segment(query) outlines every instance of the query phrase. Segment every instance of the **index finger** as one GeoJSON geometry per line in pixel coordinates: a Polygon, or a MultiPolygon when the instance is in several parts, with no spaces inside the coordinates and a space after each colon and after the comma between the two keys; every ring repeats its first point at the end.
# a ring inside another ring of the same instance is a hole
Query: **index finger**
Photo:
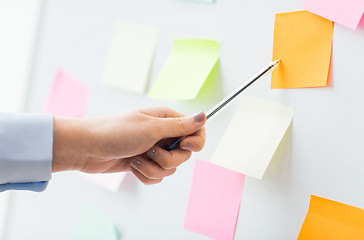
{"type": "Polygon", "coordinates": [[[156,107],[144,109],[140,110],[140,112],[150,116],[162,118],[172,118],[183,117],[187,115],[178,112],[174,110],[167,107],[161,106],[163,107],[156,107]]]}

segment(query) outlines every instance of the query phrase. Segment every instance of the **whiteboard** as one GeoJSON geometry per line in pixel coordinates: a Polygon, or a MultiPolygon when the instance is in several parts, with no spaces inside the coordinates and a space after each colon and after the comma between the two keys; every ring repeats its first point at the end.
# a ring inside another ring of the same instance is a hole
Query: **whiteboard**
{"type": "MultiPolygon", "coordinates": [[[[268,1],[216,0],[215,5],[179,0],[96,0],[92,1],[78,0],[53,0],[46,2],[34,69],[34,77],[27,107],[32,112],[42,112],[56,69],[61,68],[89,86],[93,93],[86,115],[90,117],[157,105],[165,105],[190,114],[203,110],[207,110],[246,79],[271,61],[274,18],[275,13],[301,10],[303,1],[282,0],[268,1]],[[220,41],[221,47],[218,82],[215,89],[209,89],[211,96],[193,101],[163,101],[115,90],[103,85],[100,80],[115,23],[121,20],[157,26],[160,32],[151,75],[151,83],[155,80],[170,52],[172,40],[178,38],[205,38],[220,41]]],[[[331,86],[323,88],[276,90],[270,90],[270,77],[260,80],[245,92],[249,95],[295,107],[296,111],[291,128],[261,181],[247,176],[243,192],[235,239],[296,239],[306,214],[311,193],[317,195],[364,208],[364,154],[363,150],[364,142],[364,100],[362,93],[364,86],[363,58],[364,54],[364,26],[362,22],[358,30],[354,31],[338,25],[334,27],[332,63],[330,72],[331,86]]],[[[83,205],[90,205],[116,221],[120,229],[122,239],[208,239],[202,235],[183,229],[184,214],[189,192],[195,158],[209,160],[237,106],[233,105],[207,124],[207,142],[204,151],[193,155],[192,159],[179,168],[174,176],[166,178],[160,185],[145,186],[137,182],[133,176],[127,176],[118,193],[114,194],[91,184],[72,173],[56,173],[45,193],[16,192],[9,222],[8,240],[23,239],[70,239],[76,219],[83,205]]]]}

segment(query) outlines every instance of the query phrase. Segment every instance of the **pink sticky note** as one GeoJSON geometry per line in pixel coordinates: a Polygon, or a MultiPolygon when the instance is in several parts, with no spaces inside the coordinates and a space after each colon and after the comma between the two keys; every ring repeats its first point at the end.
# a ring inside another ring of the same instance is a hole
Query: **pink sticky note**
{"type": "Polygon", "coordinates": [[[305,0],[304,3],[303,8],[322,17],[326,18],[337,23],[345,26],[354,30],[356,29],[364,13],[364,0],[305,0]]]}
{"type": "Polygon", "coordinates": [[[240,205],[241,198],[245,177],[243,174],[227,169],[221,167],[205,161],[197,160],[195,166],[189,198],[185,218],[184,227],[188,229],[215,239],[227,240],[234,238],[235,229],[240,205]]]}
{"type": "Polygon", "coordinates": [[[56,74],[46,105],[45,110],[46,113],[50,113],[58,116],[71,117],[83,117],[85,112],[90,94],[90,90],[84,85],[78,81],[61,70],[59,70],[56,74]]]}

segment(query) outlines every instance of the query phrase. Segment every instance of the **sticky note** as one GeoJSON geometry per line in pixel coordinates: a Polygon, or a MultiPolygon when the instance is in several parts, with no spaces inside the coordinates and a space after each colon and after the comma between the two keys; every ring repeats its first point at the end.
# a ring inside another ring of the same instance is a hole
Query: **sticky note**
{"type": "Polygon", "coordinates": [[[90,95],[90,90],[83,84],[60,69],[56,74],[46,105],[45,112],[53,114],[57,116],[70,117],[83,117],[85,113],[88,102],[90,95]]]}
{"type": "Polygon", "coordinates": [[[208,40],[200,40],[188,39],[186,40],[174,40],[172,51],[167,61],[151,89],[149,93],[149,97],[156,98],[184,100],[194,99],[197,95],[205,81],[209,78],[212,77],[210,73],[216,73],[212,71],[219,59],[219,45],[216,41],[208,40]]]}
{"type": "Polygon", "coordinates": [[[112,220],[90,207],[86,207],[82,212],[77,222],[76,227],[73,234],[72,240],[101,240],[99,239],[106,240],[119,240],[119,234],[116,226],[112,220]]]}
{"type": "Polygon", "coordinates": [[[243,95],[239,97],[237,109],[227,129],[219,143],[212,157],[211,162],[221,166],[244,174],[256,178],[261,179],[265,173],[266,169],[291,122],[293,117],[294,111],[292,107],[282,105],[264,100],[243,95]]]}
{"type": "Polygon", "coordinates": [[[185,216],[184,226],[185,228],[218,240],[224,240],[233,239],[241,200],[245,177],[244,175],[202,160],[196,160],[195,165],[188,203],[185,216]]]}
{"type": "Polygon", "coordinates": [[[303,8],[307,10],[320,16],[352,29],[355,30],[358,26],[359,23],[364,13],[364,0],[304,0],[303,8]]]}
{"type": "Polygon", "coordinates": [[[106,61],[102,78],[104,83],[110,86],[126,91],[141,94],[145,92],[146,87],[149,77],[157,41],[158,31],[156,27],[138,24],[123,22],[118,22],[116,26],[111,43],[106,61]]]}
{"type": "Polygon", "coordinates": [[[312,195],[311,198],[308,211],[302,227],[298,237],[298,240],[340,240],[345,239],[356,240],[360,240],[364,239],[364,209],[358,208],[334,201],[312,195]]]}
{"type": "Polygon", "coordinates": [[[95,184],[112,192],[117,192],[119,189],[124,178],[125,178],[126,174],[125,172],[119,172],[121,173],[116,173],[98,174],[94,174],[80,173],[80,175],[89,181],[95,184]]]}
{"type": "Polygon", "coordinates": [[[327,86],[327,82],[331,57],[333,29],[333,23],[328,20],[307,11],[295,12],[276,14],[274,30],[273,51],[273,60],[281,59],[279,66],[272,72],[271,85],[271,89],[284,88],[294,88],[317,87],[327,86]]]}

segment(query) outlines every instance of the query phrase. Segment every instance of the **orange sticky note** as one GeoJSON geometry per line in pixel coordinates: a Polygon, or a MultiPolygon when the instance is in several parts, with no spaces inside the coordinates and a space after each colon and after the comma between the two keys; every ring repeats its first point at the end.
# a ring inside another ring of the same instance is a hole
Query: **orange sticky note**
{"type": "Polygon", "coordinates": [[[281,59],[281,62],[277,68],[272,74],[271,85],[271,89],[284,88],[294,88],[317,87],[327,86],[327,82],[331,56],[333,31],[333,22],[307,11],[289,12],[288,13],[276,14],[275,21],[273,47],[273,60],[281,59]]]}
{"type": "Polygon", "coordinates": [[[340,240],[344,239],[357,240],[364,240],[364,209],[359,208],[347,205],[334,201],[312,195],[311,198],[308,212],[297,240],[313,240],[317,239],[324,240],[340,240]]]}

